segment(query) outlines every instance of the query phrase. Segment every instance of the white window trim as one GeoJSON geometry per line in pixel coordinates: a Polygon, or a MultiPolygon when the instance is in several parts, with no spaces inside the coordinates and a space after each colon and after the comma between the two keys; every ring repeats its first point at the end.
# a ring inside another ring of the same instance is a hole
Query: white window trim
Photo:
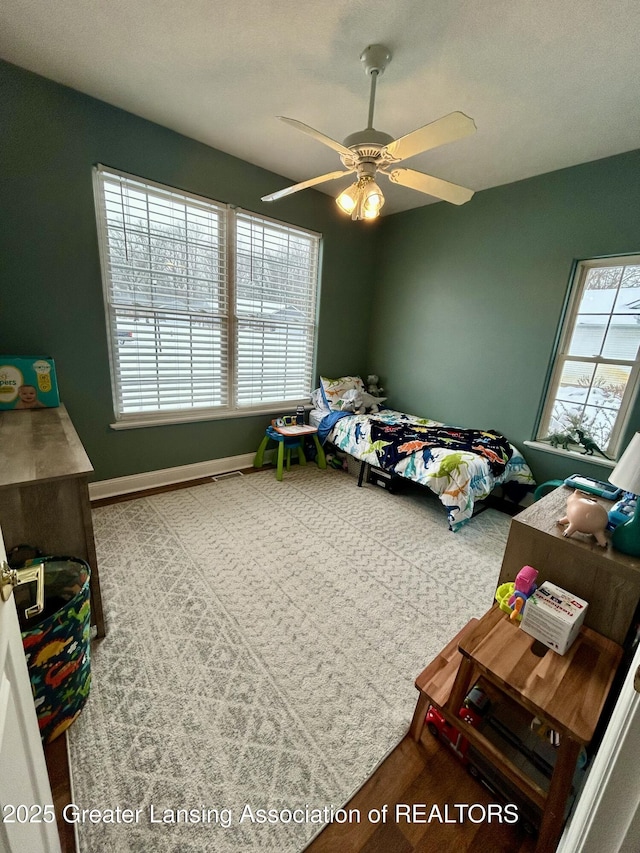
{"type": "Polygon", "coordinates": [[[640,255],[633,254],[581,260],[574,265],[570,281],[571,292],[566,310],[561,321],[561,333],[553,358],[553,368],[545,387],[544,402],[533,442],[524,442],[529,446],[567,457],[578,458],[591,463],[601,463],[611,468],[621,452],[621,443],[628,421],[628,416],[636,401],[640,386],[640,347],[635,360],[613,359],[603,357],[569,356],[567,351],[570,345],[581,301],[585,280],[590,269],[623,265],[640,265],[640,255]],[[608,446],[611,459],[583,454],[579,452],[550,446],[541,441],[542,425],[549,421],[555,400],[552,391],[557,388],[565,362],[572,360],[597,364],[610,364],[623,365],[631,367],[629,378],[608,446]]]}
{"type": "Polygon", "coordinates": [[[307,411],[312,408],[306,398],[293,402],[277,403],[262,407],[230,409],[221,410],[215,409],[206,409],[171,411],[138,416],[132,415],[126,421],[121,420],[108,424],[112,430],[121,430],[206,421],[233,419],[264,415],[294,414],[297,406],[304,406],[307,411]]]}
{"type": "Polygon", "coordinates": [[[235,276],[236,249],[235,218],[237,214],[245,214],[250,217],[288,229],[297,230],[316,240],[316,273],[311,376],[316,375],[319,318],[322,247],[322,237],[320,233],[235,206],[223,203],[98,163],[93,169],[94,196],[103,287],[103,297],[109,354],[110,375],[114,410],[114,421],[109,425],[111,429],[118,430],[226,419],[232,419],[279,413],[302,405],[310,409],[309,395],[293,400],[277,401],[249,406],[240,406],[235,403],[237,392],[237,378],[235,373],[238,319],[235,304],[236,285],[235,276]],[[100,176],[103,172],[159,189],[164,194],[172,191],[193,201],[220,208],[226,211],[226,252],[228,323],[227,386],[229,390],[230,405],[189,409],[185,408],[150,412],[146,414],[142,412],[116,415],[116,402],[118,394],[114,352],[115,341],[110,322],[111,307],[104,282],[108,280],[108,270],[107,225],[101,201],[103,195],[100,176]]]}
{"type": "Polygon", "coordinates": [[[617,463],[613,460],[595,455],[587,455],[578,451],[567,450],[536,440],[524,440],[523,445],[532,449],[561,456],[565,458],[572,458],[580,461],[599,466],[604,468],[613,469],[617,463]]]}

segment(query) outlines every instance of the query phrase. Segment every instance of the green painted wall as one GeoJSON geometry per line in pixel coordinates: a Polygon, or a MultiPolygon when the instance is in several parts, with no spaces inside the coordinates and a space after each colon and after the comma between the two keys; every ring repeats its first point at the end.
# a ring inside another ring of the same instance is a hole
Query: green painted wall
{"type": "MultiPolygon", "coordinates": [[[[113,420],[91,172],[97,162],[321,232],[324,236],[318,370],[326,375],[378,371],[394,406],[452,423],[499,429],[518,445],[532,436],[574,259],[640,251],[640,150],[475,194],[471,202],[459,208],[442,203],[384,218],[378,223],[353,223],[340,216],[331,197],[309,190],[273,205],[262,204],[259,197],[288,182],[284,179],[159,126],[0,61],[0,353],[52,354],[57,362],[61,394],[101,479],[254,451],[263,432],[265,416],[113,432],[108,425],[113,420]]],[[[568,474],[580,467],[576,462],[529,449],[525,451],[539,481],[568,474]]],[[[606,469],[586,464],[580,470],[604,479],[606,469]]],[[[631,430],[640,429],[640,404],[632,420],[631,430]]]]}
{"type": "MultiPolygon", "coordinates": [[[[462,208],[441,203],[385,218],[377,251],[377,277],[370,343],[370,364],[384,379],[392,405],[450,423],[499,429],[517,444],[532,438],[574,259],[640,252],[640,150],[481,192],[462,208]]],[[[526,448],[525,453],[539,481],[573,473],[577,462],[526,448]]],[[[581,471],[605,480],[608,469],[583,465],[581,471]]],[[[640,429],[640,404],[635,411],[631,432],[640,429]]]]}
{"type": "Polygon", "coordinates": [[[330,375],[366,371],[366,343],[369,325],[372,249],[378,224],[353,223],[342,218],[331,198],[311,190],[271,205],[262,203],[259,197],[288,184],[287,180],[169,130],[6,63],[0,64],[0,351],[6,354],[50,354],[55,358],[61,394],[95,468],[95,479],[104,479],[254,451],[264,431],[265,416],[119,431],[109,429],[113,416],[92,182],[92,167],[99,163],[323,233],[318,371],[330,375]]]}

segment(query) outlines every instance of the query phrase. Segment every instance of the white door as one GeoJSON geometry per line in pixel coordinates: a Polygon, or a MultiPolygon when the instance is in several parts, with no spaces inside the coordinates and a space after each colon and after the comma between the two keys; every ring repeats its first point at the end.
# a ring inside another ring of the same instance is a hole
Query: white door
{"type": "Polygon", "coordinates": [[[557,853],[637,853],[640,849],[640,777],[638,773],[638,761],[640,754],[640,696],[634,683],[636,674],[640,682],[640,646],[626,677],[603,738],[573,813],[557,849],[557,853]]]}
{"type": "MultiPolygon", "coordinates": [[[[0,853],[61,853],[50,787],[18,622],[13,595],[5,602],[0,594],[0,853]]],[[[0,567],[6,564],[6,555],[0,531],[0,567]]]]}

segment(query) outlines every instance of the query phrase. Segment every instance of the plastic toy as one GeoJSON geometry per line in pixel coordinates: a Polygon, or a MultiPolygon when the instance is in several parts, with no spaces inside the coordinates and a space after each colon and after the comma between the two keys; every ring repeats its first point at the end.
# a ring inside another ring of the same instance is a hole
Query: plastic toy
{"type": "MultiPolygon", "coordinates": [[[[537,717],[533,717],[530,726],[531,731],[543,740],[547,742],[554,748],[558,748],[560,744],[560,735],[558,731],[552,728],[549,724],[544,722],[537,717]]],[[[583,745],[580,750],[578,757],[576,766],[578,770],[584,770],[588,762],[588,755],[583,745]]]]}
{"type": "MultiPolygon", "coordinates": [[[[469,747],[469,742],[457,728],[446,721],[444,717],[438,709],[431,705],[428,709],[425,720],[428,729],[435,738],[443,741],[457,756],[463,764],[467,764],[467,754],[469,747]]],[[[478,686],[474,686],[467,695],[458,715],[463,720],[477,729],[480,725],[484,715],[488,712],[490,705],[488,697],[478,686]]]]}
{"type": "Polygon", "coordinates": [[[490,707],[490,700],[484,691],[476,685],[468,693],[459,712],[459,717],[475,727],[479,726],[483,718],[487,713],[490,707]]]}
{"type": "Polygon", "coordinates": [[[614,530],[619,524],[623,524],[632,519],[635,513],[637,502],[637,496],[629,492],[625,492],[622,498],[615,503],[608,512],[609,521],[608,526],[608,530],[614,530]]]}
{"type": "MultiPolygon", "coordinates": [[[[551,780],[558,752],[549,725],[536,718],[527,723],[508,703],[498,702],[492,707],[485,693],[477,685],[468,694],[458,715],[475,728],[482,731],[495,748],[510,755],[517,767],[533,778],[551,780]]],[[[426,718],[427,727],[433,736],[448,746],[473,777],[477,779],[494,794],[500,797],[507,803],[515,803],[518,807],[520,826],[529,834],[535,834],[543,817],[540,808],[522,795],[520,790],[495,767],[492,759],[473,746],[456,727],[447,722],[439,710],[430,705],[426,718]]],[[[566,802],[565,818],[580,787],[587,761],[587,754],[583,747],[578,758],[572,787],[566,802]]]]}
{"type": "Polygon", "coordinates": [[[580,429],[575,429],[578,436],[579,442],[585,449],[583,454],[592,455],[596,452],[605,458],[609,458],[600,448],[590,436],[586,434],[580,429]]]}
{"type": "Polygon", "coordinates": [[[601,547],[607,547],[607,540],[605,533],[609,519],[605,507],[579,490],[575,490],[567,499],[567,508],[565,516],[556,522],[561,525],[568,524],[562,535],[569,538],[573,533],[578,532],[593,535],[601,547]]]}
{"type": "Polygon", "coordinates": [[[526,564],[517,574],[514,584],[514,590],[507,603],[511,609],[510,618],[513,622],[522,620],[522,614],[526,601],[535,591],[537,587],[535,582],[538,576],[538,571],[526,564]]]}
{"type": "Polygon", "coordinates": [[[512,612],[512,608],[508,604],[508,602],[515,590],[515,584],[512,582],[507,582],[500,585],[497,589],[495,595],[495,599],[499,606],[500,610],[509,614],[512,612]]]}
{"type": "Polygon", "coordinates": [[[356,414],[374,413],[379,411],[379,404],[387,398],[375,397],[367,392],[362,391],[358,389],[349,389],[343,395],[343,399],[341,411],[352,411],[356,414]]]}
{"type": "Polygon", "coordinates": [[[328,453],[326,456],[326,462],[327,466],[333,468],[337,470],[342,470],[346,471],[348,468],[347,458],[345,457],[343,458],[337,454],[328,453]]]}
{"type": "Polygon", "coordinates": [[[531,722],[530,727],[532,732],[534,732],[537,736],[550,743],[555,748],[559,747],[560,741],[560,734],[547,723],[544,722],[537,717],[534,717],[531,722]]]}
{"type": "Polygon", "coordinates": [[[621,495],[622,490],[608,482],[601,481],[588,477],[574,474],[564,480],[564,484],[573,489],[610,500],[615,500],[621,495]]]}

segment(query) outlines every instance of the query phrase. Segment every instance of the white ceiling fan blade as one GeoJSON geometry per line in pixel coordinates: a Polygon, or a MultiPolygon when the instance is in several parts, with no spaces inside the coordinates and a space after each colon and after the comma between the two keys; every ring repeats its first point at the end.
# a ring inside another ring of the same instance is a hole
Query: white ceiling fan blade
{"type": "Polygon", "coordinates": [[[297,120],[281,116],[278,116],[277,118],[295,128],[312,137],[318,141],[332,148],[340,154],[352,157],[354,153],[342,144],[332,139],[324,134],[297,120]]]}
{"type": "Polygon", "coordinates": [[[262,197],[261,201],[273,201],[320,183],[336,179],[345,175],[351,174],[354,170],[341,170],[325,174],[294,185],[262,197]]]}
{"type": "Polygon", "coordinates": [[[476,131],[476,126],[474,120],[457,110],[390,143],[386,146],[386,150],[395,160],[403,160],[452,141],[468,136],[476,131]]]}
{"type": "Polygon", "coordinates": [[[410,169],[399,168],[388,173],[389,179],[393,182],[449,202],[458,205],[464,204],[472,198],[474,191],[435,177],[410,169]]]}

